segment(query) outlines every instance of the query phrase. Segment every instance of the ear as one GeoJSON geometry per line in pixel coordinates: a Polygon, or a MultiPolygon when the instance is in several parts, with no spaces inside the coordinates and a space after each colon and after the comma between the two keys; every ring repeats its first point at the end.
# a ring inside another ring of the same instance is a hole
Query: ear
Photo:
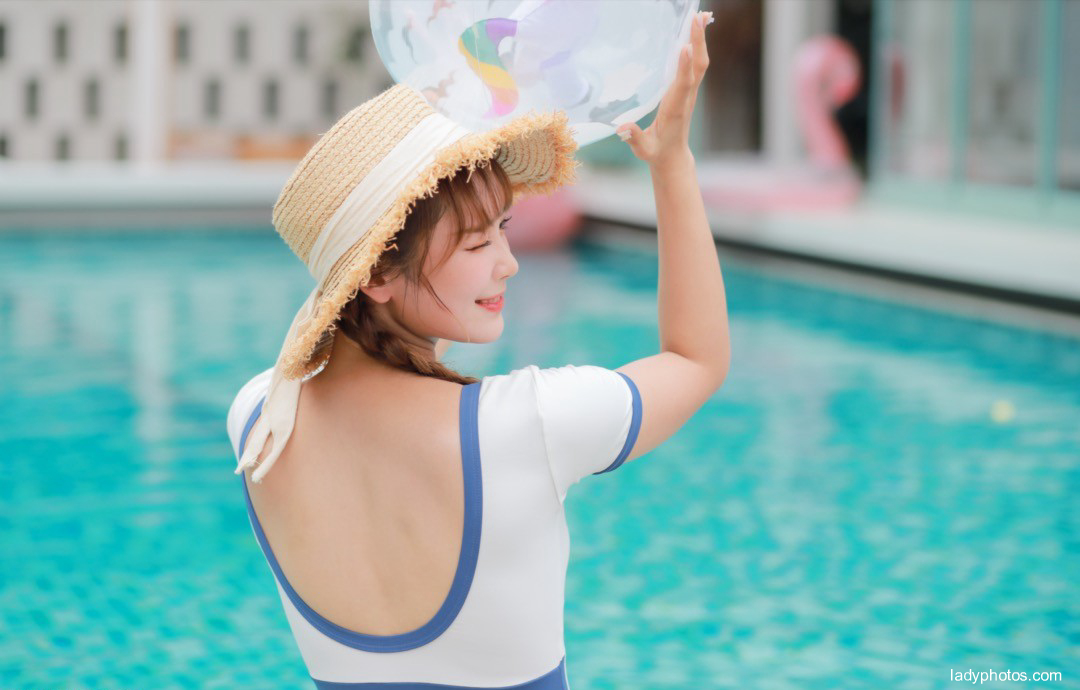
{"type": "Polygon", "coordinates": [[[377,279],[373,278],[367,285],[361,285],[360,289],[368,298],[377,303],[384,304],[389,301],[393,293],[392,282],[387,282],[382,279],[377,279]]]}

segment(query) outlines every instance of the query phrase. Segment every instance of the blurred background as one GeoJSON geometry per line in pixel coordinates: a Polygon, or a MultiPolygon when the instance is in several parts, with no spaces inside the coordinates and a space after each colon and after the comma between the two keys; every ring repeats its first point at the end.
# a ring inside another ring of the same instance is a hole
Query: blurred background
{"type": "MultiPolygon", "coordinates": [[[[566,614],[567,672],[573,688],[939,688],[964,671],[1048,672],[1052,687],[1080,687],[1080,424],[1080,0],[702,0],[717,20],[707,31],[711,62],[695,113],[691,144],[727,287],[733,350],[733,372],[718,394],[664,446],[614,473],[579,485],[567,505],[572,541],[566,614]]],[[[311,288],[311,278],[270,226],[270,208],[299,158],[344,113],[393,83],[373,46],[366,2],[355,0],[0,0],[0,405],[0,687],[310,687],[248,520],[224,416],[239,386],[272,364],[289,323],[311,288]]],[[[484,377],[530,364],[618,366],[657,351],[655,208],[647,169],[617,137],[583,147],[579,184],[516,209],[510,237],[522,267],[507,295],[505,335],[496,344],[451,346],[446,359],[461,372],[484,377]]]]}

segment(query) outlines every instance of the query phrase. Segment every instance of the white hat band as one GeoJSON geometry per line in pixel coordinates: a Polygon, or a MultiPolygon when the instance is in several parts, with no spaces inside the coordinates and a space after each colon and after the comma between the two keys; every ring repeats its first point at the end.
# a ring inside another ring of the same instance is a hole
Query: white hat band
{"type": "Polygon", "coordinates": [[[397,143],[393,148],[360,182],[350,193],[319,234],[311,250],[307,263],[310,272],[320,287],[339,258],[364,236],[373,223],[389,209],[404,185],[433,163],[437,152],[446,146],[472,133],[438,113],[433,113],[422,120],[397,143]]]}

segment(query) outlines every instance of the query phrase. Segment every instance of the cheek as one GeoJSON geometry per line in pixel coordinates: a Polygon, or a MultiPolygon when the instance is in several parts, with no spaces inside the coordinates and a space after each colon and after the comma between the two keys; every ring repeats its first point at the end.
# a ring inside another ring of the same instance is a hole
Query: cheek
{"type": "Polygon", "coordinates": [[[462,289],[459,285],[460,282],[452,260],[444,264],[436,273],[427,275],[431,288],[432,293],[422,287],[417,288],[423,293],[419,296],[418,304],[410,304],[410,309],[419,317],[426,321],[439,321],[446,316],[445,311],[446,307],[456,312],[461,309],[460,305],[462,289]]]}
{"type": "Polygon", "coordinates": [[[456,300],[475,299],[472,295],[484,288],[485,284],[483,273],[484,262],[479,253],[473,253],[462,250],[453,256],[443,267],[438,277],[440,288],[440,295],[444,294],[456,300]]]}

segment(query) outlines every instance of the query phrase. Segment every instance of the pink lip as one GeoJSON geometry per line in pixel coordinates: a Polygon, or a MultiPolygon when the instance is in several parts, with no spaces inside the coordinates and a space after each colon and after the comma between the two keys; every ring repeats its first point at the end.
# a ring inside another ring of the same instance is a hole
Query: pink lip
{"type": "Polygon", "coordinates": [[[496,302],[489,304],[480,304],[479,299],[477,302],[478,305],[490,311],[495,312],[500,311],[503,307],[504,303],[504,299],[503,295],[499,295],[498,299],[496,302]]]}

